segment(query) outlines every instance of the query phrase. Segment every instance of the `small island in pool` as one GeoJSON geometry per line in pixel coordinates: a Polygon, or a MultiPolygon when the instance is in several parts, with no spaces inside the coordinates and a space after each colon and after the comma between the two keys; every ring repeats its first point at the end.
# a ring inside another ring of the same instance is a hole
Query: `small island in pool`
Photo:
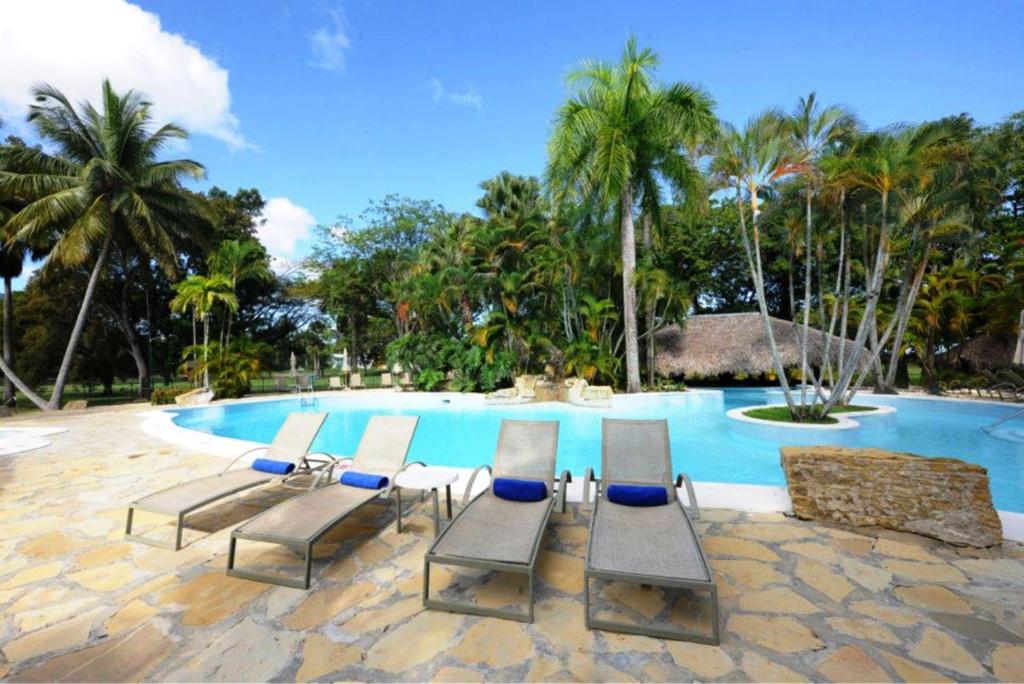
{"type": "MultiPolygon", "coordinates": [[[[743,415],[755,419],[789,423],[797,422],[793,418],[788,407],[784,406],[767,406],[754,408],[744,411],[743,415]]],[[[849,405],[845,406],[834,406],[829,413],[853,413],[874,411],[878,407],[859,405],[849,405]]],[[[840,422],[830,415],[826,417],[799,421],[804,424],[834,424],[840,422]]]]}

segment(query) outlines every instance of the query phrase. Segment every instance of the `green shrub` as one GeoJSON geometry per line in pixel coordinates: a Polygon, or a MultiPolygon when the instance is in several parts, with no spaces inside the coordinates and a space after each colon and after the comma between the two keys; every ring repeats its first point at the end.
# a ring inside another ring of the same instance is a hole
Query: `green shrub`
{"type": "Polygon", "coordinates": [[[154,388],[151,393],[150,400],[152,405],[166,405],[175,403],[175,398],[180,395],[192,390],[192,388],[187,387],[183,388],[179,387],[166,387],[162,388],[154,388]]]}

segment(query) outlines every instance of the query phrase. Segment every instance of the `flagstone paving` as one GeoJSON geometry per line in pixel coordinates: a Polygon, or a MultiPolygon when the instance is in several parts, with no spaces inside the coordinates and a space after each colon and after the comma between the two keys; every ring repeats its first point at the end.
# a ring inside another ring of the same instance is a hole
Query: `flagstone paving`
{"type": "MultiPolygon", "coordinates": [[[[536,621],[530,624],[423,610],[420,602],[422,557],[431,535],[430,504],[414,499],[407,532],[396,533],[391,506],[371,507],[334,531],[317,548],[310,592],[225,577],[225,557],[230,527],[293,493],[282,489],[248,493],[189,518],[185,549],[177,553],[122,541],[126,505],[135,496],[222,468],[225,460],[154,441],[139,430],[138,406],[121,409],[16,419],[9,423],[58,424],[70,427],[47,448],[0,460],[0,676],[15,681],[237,680],[632,681],[640,680],[831,681],[1020,681],[1024,674],[1024,547],[1013,542],[989,551],[958,549],[910,535],[848,531],[792,520],[780,515],[709,509],[700,524],[719,586],[723,639],[719,647],[586,630],[583,625],[582,572],[590,511],[571,505],[569,514],[556,514],[545,539],[538,571],[536,621]]],[[[595,611],[635,622],[668,621],[707,627],[707,606],[687,594],[640,586],[594,583],[595,611]]],[[[493,607],[519,604],[526,593],[521,578],[447,571],[438,567],[431,587],[493,607]]],[[[279,547],[241,547],[239,562],[298,572],[300,560],[279,547]]],[[[140,527],[157,526],[153,534],[170,535],[165,519],[138,516],[140,527]]]]}

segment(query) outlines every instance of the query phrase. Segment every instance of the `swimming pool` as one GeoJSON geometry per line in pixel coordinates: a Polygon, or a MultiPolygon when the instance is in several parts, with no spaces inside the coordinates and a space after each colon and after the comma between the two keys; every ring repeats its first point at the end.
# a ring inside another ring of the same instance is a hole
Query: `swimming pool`
{"type": "MultiPolygon", "coordinates": [[[[616,396],[610,409],[583,408],[557,403],[490,406],[479,395],[357,392],[318,395],[318,406],[301,406],[299,398],[235,403],[175,410],[174,422],[180,427],[220,436],[269,443],[290,411],[329,412],[329,417],[313,448],[342,456],[353,453],[370,414],[413,414],[421,417],[408,459],[464,468],[491,462],[501,418],[512,418],[560,421],[558,467],[580,475],[589,466],[599,470],[601,417],[668,418],[675,471],[685,472],[698,481],[785,486],[785,480],[779,462],[779,446],[796,440],[762,438],[745,433],[725,413],[735,407],[778,402],[778,392],[767,389],[730,389],[679,393],[616,396]]],[[[995,437],[981,429],[1016,410],[1013,406],[979,402],[859,395],[856,403],[897,407],[896,420],[842,437],[846,445],[871,446],[929,456],[952,456],[987,467],[997,509],[1024,513],[1024,417],[1003,424],[995,437]]],[[[821,437],[822,442],[841,438],[821,437]]]]}

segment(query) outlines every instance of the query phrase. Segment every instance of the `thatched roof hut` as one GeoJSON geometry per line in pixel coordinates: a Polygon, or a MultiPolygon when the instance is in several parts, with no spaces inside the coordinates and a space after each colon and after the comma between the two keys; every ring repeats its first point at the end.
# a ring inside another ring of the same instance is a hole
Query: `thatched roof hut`
{"type": "MultiPolygon", "coordinates": [[[[668,326],[655,334],[656,358],[656,370],[660,375],[672,377],[701,378],[742,373],[760,375],[774,371],[772,357],[760,313],[750,313],[694,315],[688,318],[681,327],[677,325],[668,326]]],[[[788,321],[770,318],[774,336],[785,368],[799,367],[801,362],[799,339],[800,329],[788,321]]],[[[824,353],[825,333],[811,328],[809,335],[809,358],[812,366],[820,366],[824,353]]],[[[833,335],[829,353],[835,363],[839,357],[840,338],[833,335]]]]}
{"type": "Polygon", "coordinates": [[[960,347],[954,347],[939,356],[939,362],[943,365],[950,367],[957,367],[972,372],[983,370],[996,370],[1010,367],[1014,357],[1016,338],[1012,336],[1000,336],[989,334],[980,334],[970,339],[960,347]]]}

